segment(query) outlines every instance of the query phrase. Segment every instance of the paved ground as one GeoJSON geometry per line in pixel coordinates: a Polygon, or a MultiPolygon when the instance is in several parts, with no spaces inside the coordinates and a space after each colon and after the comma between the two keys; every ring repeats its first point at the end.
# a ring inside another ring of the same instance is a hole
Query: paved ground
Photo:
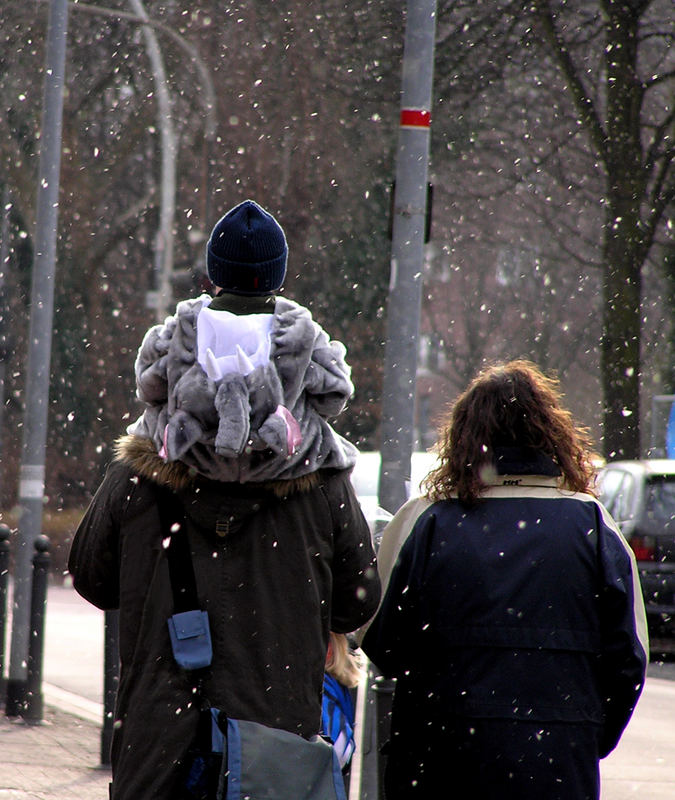
{"type": "MultiPolygon", "coordinates": [[[[48,602],[44,694],[45,704],[44,725],[28,725],[19,720],[9,720],[0,707],[0,800],[104,800],[108,797],[109,769],[100,767],[102,671],[102,615],[83,601],[73,608],[73,592],[61,587],[48,602]]],[[[602,762],[603,800],[672,800],[675,796],[675,663],[651,664],[646,688],[635,715],[616,751],[602,762]]]]}
{"type": "MultiPolygon", "coordinates": [[[[675,738],[673,734],[675,719],[675,682],[652,677],[647,683],[634,715],[617,747],[601,764],[602,788],[602,800],[673,800],[675,796],[675,738]]],[[[651,665],[650,672],[659,672],[655,665],[651,665]]]]}
{"type": "MultiPolygon", "coordinates": [[[[102,705],[100,701],[102,675],[91,667],[92,634],[84,619],[67,617],[65,626],[55,628],[60,647],[48,647],[46,677],[43,689],[45,703],[44,724],[32,725],[7,718],[0,708],[0,800],[104,800],[108,797],[109,769],[100,767],[102,705]],[[80,672],[96,673],[90,685],[81,678],[80,672]],[[66,664],[60,663],[65,651],[71,657],[66,664]],[[63,675],[73,677],[74,685],[61,679],[63,675]],[[90,696],[85,697],[68,689],[76,689],[90,696]],[[50,683],[59,680],[60,687],[50,683]]],[[[652,664],[644,695],[620,745],[610,757],[602,762],[603,800],[673,800],[675,792],[675,664],[652,664]]],[[[100,644],[96,646],[95,663],[101,663],[100,644]]],[[[55,624],[57,604],[53,604],[51,625],[55,624]]],[[[101,629],[101,620],[96,618],[96,630],[101,629]]]]}
{"type": "Polygon", "coordinates": [[[100,727],[48,705],[45,709],[44,722],[34,726],[0,714],[0,800],[105,800],[108,796],[109,770],[100,768],[100,727]]]}
{"type": "MultiPolygon", "coordinates": [[[[109,770],[100,766],[101,727],[71,706],[74,713],[46,702],[43,724],[33,725],[9,718],[0,712],[0,800],[106,800],[108,794],[109,770]]],[[[630,800],[637,797],[647,800],[669,800],[675,796],[675,771],[674,746],[669,733],[672,717],[670,711],[675,703],[675,683],[654,678],[648,684],[635,716],[617,750],[602,763],[603,783],[602,800],[630,800]],[[662,711],[668,709],[664,718],[662,711]]]]}

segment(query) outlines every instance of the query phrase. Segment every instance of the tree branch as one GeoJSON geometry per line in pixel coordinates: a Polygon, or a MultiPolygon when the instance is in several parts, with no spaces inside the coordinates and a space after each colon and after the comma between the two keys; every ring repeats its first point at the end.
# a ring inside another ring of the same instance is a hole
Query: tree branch
{"type": "Polygon", "coordinates": [[[655,75],[650,79],[646,81],[644,81],[643,85],[645,90],[652,88],[656,85],[675,77],[675,69],[667,72],[662,73],[655,75]]]}
{"type": "Polygon", "coordinates": [[[548,0],[534,0],[532,7],[540,21],[547,39],[553,48],[554,54],[569,85],[577,110],[589,132],[592,141],[602,161],[607,165],[608,155],[605,132],[598,116],[593,102],[587,92],[566,46],[556,27],[548,0]]]}
{"type": "Polygon", "coordinates": [[[649,147],[645,161],[645,170],[650,174],[659,156],[659,149],[669,129],[675,120],[675,108],[672,108],[670,112],[658,126],[656,126],[652,142],[649,147]]]}
{"type": "Polygon", "coordinates": [[[662,165],[649,198],[650,211],[644,227],[644,233],[642,243],[643,259],[647,256],[652,245],[664,212],[675,198],[675,177],[670,172],[675,154],[675,148],[671,148],[666,154],[662,165]]]}

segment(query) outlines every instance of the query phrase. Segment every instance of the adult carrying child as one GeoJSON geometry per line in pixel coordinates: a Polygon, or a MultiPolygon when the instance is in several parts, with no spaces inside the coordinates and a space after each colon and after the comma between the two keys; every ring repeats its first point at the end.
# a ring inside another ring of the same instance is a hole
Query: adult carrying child
{"type": "Polygon", "coordinates": [[[335,432],[327,420],[340,413],[353,391],[343,346],[329,338],[304,307],[277,295],[286,273],[287,248],[284,233],[274,218],[250,200],[229,211],[215,226],[207,247],[207,268],[217,294],[179,302],[175,315],[147,332],[136,361],[137,392],[145,411],[116,445],[116,455],[74,537],[69,563],[76,590],[100,609],[119,608],[121,672],[112,749],[112,800],[180,799],[188,752],[198,732],[202,698],[229,717],[276,728],[308,739],[319,733],[325,659],[330,629],[343,634],[357,628],[375,612],[381,594],[370,533],[348,478],[357,450],[335,432]],[[192,675],[174,659],[167,620],[175,613],[167,552],[171,537],[163,534],[157,487],[167,488],[178,498],[185,517],[180,530],[186,537],[195,575],[199,608],[208,615],[213,661],[200,676],[199,693],[192,675]]]}

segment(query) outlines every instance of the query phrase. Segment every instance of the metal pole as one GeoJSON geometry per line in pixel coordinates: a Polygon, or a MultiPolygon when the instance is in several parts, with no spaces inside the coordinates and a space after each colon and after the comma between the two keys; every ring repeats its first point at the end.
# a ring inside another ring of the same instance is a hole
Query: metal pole
{"type": "Polygon", "coordinates": [[[67,0],[52,0],[49,15],[44,90],[43,111],[31,301],[29,345],[25,398],[22,455],[19,489],[20,517],[15,559],[11,655],[6,707],[8,715],[17,715],[25,699],[29,633],[31,555],[33,543],[41,529],[44,491],[44,473],[49,387],[60,168],[63,97],[67,28],[67,0]]]}
{"type": "MultiPolygon", "coordinates": [[[[161,141],[160,225],[156,240],[155,265],[157,280],[157,320],[162,323],[169,312],[173,296],[172,281],[173,269],[175,204],[176,188],[176,139],[173,122],[170,94],[160,47],[154,30],[146,25],[143,32],[153,73],[157,96],[158,108],[158,118],[161,141]]],[[[147,21],[148,16],[141,0],[129,0],[133,9],[142,20],[147,21]]]]}
{"type": "MultiPolygon", "coordinates": [[[[162,144],[162,167],[160,209],[160,228],[157,234],[155,254],[155,268],[157,289],[148,295],[148,306],[156,309],[157,318],[161,323],[170,311],[173,295],[172,287],[174,242],[173,225],[175,214],[175,193],[177,149],[168,84],[157,36],[145,35],[157,90],[158,104],[158,115],[162,144]]],[[[140,0],[130,0],[131,5],[138,11],[137,15],[119,10],[78,2],[68,3],[73,10],[90,14],[129,20],[159,31],[170,38],[187,53],[199,75],[204,113],[204,144],[205,176],[203,186],[203,218],[209,219],[208,169],[210,155],[217,131],[216,95],[209,69],[196,47],[171,28],[160,21],[149,18],[140,0]]]]}
{"type": "Polygon", "coordinates": [[[350,800],[352,800],[352,789],[355,800],[378,800],[378,778],[379,760],[377,751],[378,745],[377,737],[376,698],[373,682],[376,672],[373,665],[369,664],[366,678],[363,684],[359,688],[359,692],[363,691],[363,697],[357,696],[357,725],[359,752],[354,754],[358,761],[353,767],[360,769],[360,774],[353,776],[350,787],[350,800]]]}
{"type": "Polygon", "coordinates": [[[5,661],[5,646],[7,613],[8,608],[7,604],[9,577],[10,528],[4,524],[0,524],[0,691],[4,697],[5,683],[4,671],[5,661]]]}
{"type": "Polygon", "coordinates": [[[375,696],[375,706],[377,717],[377,725],[376,732],[378,744],[378,765],[377,769],[378,781],[378,800],[384,800],[384,773],[385,761],[381,751],[383,746],[389,739],[391,723],[391,714],[396,681],[377,676],[373,688],[375,696]]]}
{"type": "Polygon", "coordinates": [[[114,713],[116,696],[119,682],[119,610],[106,610],[104,617],[104,715],[101,737],[101,765],[106,766],[111,764],[111,752],[112,736],[114,728],[114,713]]]}
{"type": "MultiPolygon", "coordinates": [[[[172,28],[158,20],[152,19],[116,9],[98,6],[71,0],[69,8],[77,12],[81,12],[96,16],[103,16],[127,20],[149,26],[169,37],[188,55],[199,75],[205,119],[204,128],[204,134],[207,142],[215,142],[217,126],[216,94],[212,78],[209,69],[197,48],[172,28]]],[[[44,3],[50,0],[39,0],[44,3]]]]}
{"type": "Polygon", "coordinates": [[[382,433],[379,504],[393,514],[408,498],[412,454],[417,354],[421,299],[429,151],[431,97],[432,93],[436,8],[436,0],[408,0],[404,48],[400,122],[393,218],[392,246],[382,411],[382,433]]]}
{"type": "MultiPolygon", "coordinates": [[[[417,355],[421,299],[428,175],[430,119],[436,16],[436,0],[408,0],[404,48],[400,122],[392,230],[392,248],[382,409],[382,446],[378,496],[380,506],[393,514],[407,500],[411,471],[417,355]]],[[[377,785],[377,798],[383,797],[383,758],[380,751],[389,734],[390,709],[395,683],[380,677],[369,690],[369,697],[364,709],[364,727],[372,731],[371,715],[375,714],[378,719],[373,731],[377,741],[375,758],[364,758],[362,788],[367,787],[366,797],[370,800],[377,785]]]]}
{"type": "MultiPolygon", "coordinates": [[[[0,225],[0,464],[2,461],[4,442],[3,434],[4,426],[5,398],[5,385],[6,367],[8,348],[7,344],[8,316],[8,308],[5,285],[7,270],[9,266],[10,236],[10,213],[11,209],[9,188],[6,184],[3,189],[2,202],[2,221],[0,225]]],[[[0,490],[2,485],[0,481],[0,490]]]]}
{"type": "Polygon", "coordinates": [[[33,558],[33,568],[30,621],[30,638],[27,665],[27,688],[25,702],[25,708],[22,715],[27,721],[34,723],[42,722],[43,715],[43,701],[42,684],[44,641],[44,628],[46,609],[50,556],[49,552],[50,544],[48,537],[40,534],[35,541],[35,554],[33,558]]]}

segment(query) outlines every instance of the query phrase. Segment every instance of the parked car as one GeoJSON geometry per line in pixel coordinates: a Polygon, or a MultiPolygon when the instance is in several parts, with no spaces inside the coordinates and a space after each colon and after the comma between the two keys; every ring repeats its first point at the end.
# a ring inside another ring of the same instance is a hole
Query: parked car
{"type": "Polygon", "coordinates": [[[619,461],[607,463],[599,472],[598,486],[600,499],[615,520],[634,552],[638,566],[651,637],[675,637],[675,459],[664,460],[619,461]]]}
{"type": "MultiPolygon", "coordinates": [[[[381,457],[379,451],[364,451],[359,453],[358,459],[351,476],[351,480],[361,505],[365,517],[369,524],[375,540],[376,545],[379,545],[379,537],[384,526],[393,516],[379,505],[379,481],[381,457]]],[[[436,464],[436,454],[421,451],[417,451],[412,453],[411,464],[411,476],[409,496],[419,494],[421,481],[436,464]]]]}

